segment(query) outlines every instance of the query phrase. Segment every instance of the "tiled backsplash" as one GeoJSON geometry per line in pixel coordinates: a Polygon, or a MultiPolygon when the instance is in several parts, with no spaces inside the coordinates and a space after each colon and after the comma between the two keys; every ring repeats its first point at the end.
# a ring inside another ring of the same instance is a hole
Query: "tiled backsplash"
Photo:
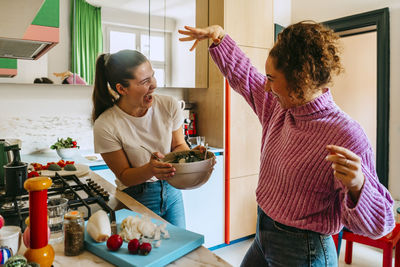
{"type": "Polygon", "coordinates": [[[93,137],[91,124],[89,114],[78,116],[53,116],[49,115],[35,116],[0,118],[0,132],[2,137],[22,139],[22,153],[27,154],[45,152],[57,139],[61,137],[65,138],[69,136],[77,140],[78,144],[82,150],[93,150],[93,137]]]}
{"type": "Polygon", "coordinates": [[[93,150],[93,139],[92,128],[90,120],[91,110],[91,100],[92,88],[88,86],[54,85],[28,85],[14,84],[6,85],[0,84],[0,138],[16,138],[22,140],[22,154],[27,154],[45,152],[50,150],[50,146],[60,137],[64,138],[69,136],[77,140],[82,149],[89,150],[93,150]]]}

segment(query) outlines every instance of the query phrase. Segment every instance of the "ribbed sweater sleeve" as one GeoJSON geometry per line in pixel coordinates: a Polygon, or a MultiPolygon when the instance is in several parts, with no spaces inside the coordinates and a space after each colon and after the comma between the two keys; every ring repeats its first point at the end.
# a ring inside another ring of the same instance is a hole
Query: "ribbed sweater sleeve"
{"type": "MultiPolygon", "coordinates": [[[[256,68],[251,64],[250,60],[240,49],[229,35],[226,35],[223,39],[220,44],[211,46],[209,50],[211,56],[220,70],[231,86],[235,91],[242,95],[262,122],[262,120],[264,115],[270,111],[263,110],[263,108],[272,109],[272,103],[270,104],[264,105],[264,101],[267,101],[269,94],[265,93],[264,86],[266,80],[266,76],[258,72],[256,68]]],[[[273,100],[271,96],[268,100],[273,100]]]]}
{"type": "Polygon", "coordinates": [[[361,156],[362,166],[362,171],[365,177],[365,181],[359,200],[355,206],[348,193],[345,195],[344,202],[342,206],[342,210],[343,214],[342,219],[343,224],[354,232],[360,234],[368,236],[372,238],[378,238],[386,234],[392,230],[394,226],[393,209],[393,201],[389,193],[379,182],[375,169],[373,150],[369,149],[361,156]]]}
{"type": "Polygon", "coordinates": [[[266,214],[274,220],[287,225],[326,234],[338,233],[344,225],[354,232],[374,238],[380,237],[390,232],[394,226],[393,201],[387,189],[380,183],[375,170],[373,150],[361,126],[346,114],[334,103],[330,90],[326,88],[321,96],[303,105],[288,109],[282,109],[274,96],[264,91],[265,76],[257,72],[249,60],[227,34],[219,45],[212,45],[209,53],[234,90],[242,95],[260,119],[263,129],[261,150],[259,179],[256,191],[257,203],[266,214]],[[339,180],[334,177],[331,163],[325,160],[328,153],[326,146],[330,144],[345,147],[361,157],[362,161],[362,170],[365,180],[359,199],[356,204],[352,202],[347,190],[339,180]]]}

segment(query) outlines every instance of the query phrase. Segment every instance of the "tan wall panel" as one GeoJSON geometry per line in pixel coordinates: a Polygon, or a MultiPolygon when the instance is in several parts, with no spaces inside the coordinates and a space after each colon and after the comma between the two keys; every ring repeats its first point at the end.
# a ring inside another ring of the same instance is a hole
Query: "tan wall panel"
{"type": "Polygon", "coordinates": [[[269,50],[270,49],[265,49],[250,47],[239,46],[240,48],[247,56],[251,61],[252,65],[256,67],[259,72],[265,75],[265,64],[268,56],[269,50]]]}
{"type": "MultiPolygon", "coordinates": [[[[195,51],[196,55],[196,63],[195,88],[208,88],[208,56],[205,54],[208,54],[208,45],[205,41],[199,43],[195,51]]],[[[209,9],[208,4],[208,0],[196,0],[196,27],[208,27],[208,11],[209,9]]]]}
{"type": "MultiPolygon", "coordinates": [[[[231,178],[235,178],[245,176],[259,174],[261,140],[262,128],[257,116],[244,99],[244,98],[232,90],[231,99],[231,165],[230,163],[231,178]]],[[[253,65],[262,73],[264,73],[264,67],[268,51],[264,49],[245,47],[240,47],[245,54],[249,57],[253,65]]]]}
{"type": "Polygon", "coordinates": [[[272,47],[273,43],[274,30],[273,25],[273,0],[225,0],[225,29],[239,45],[263,48],[268,48],[272,47]]]}
{"type": "Polygon", "coordinates": [[[230,216],[230,240],[234,240],[240,238],[250,235],[255,234],[256,229],[257,215],[257,206],[255,194],[256,187],[257,187],[258,178],[257,174],[252,176],[239,178],[235,179],[231,179],[231,194],[230,203],[231,207],[230,216]]]}
{"type": "Polygon", "coordinates": [[[261,126],[257,117],[253,111],[244,99],[244,98],[235,92],[232,92],[231,97],[231,154],[230,169],[231,179],[233,178],[251,175],[259,174],[261,140],[261,126]]]}

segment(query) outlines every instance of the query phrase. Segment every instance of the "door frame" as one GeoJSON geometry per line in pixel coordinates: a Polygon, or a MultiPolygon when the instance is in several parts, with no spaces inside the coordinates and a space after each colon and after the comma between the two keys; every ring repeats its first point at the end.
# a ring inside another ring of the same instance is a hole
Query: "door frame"
{"type": "Polygon", "coordinates": [[[390,52],[389,7],[381,9],[327,21],[321,23],[332,29],[342,37],[376,31],[377,35],[377,129],[376,152],[376,169],[380,181],[384,186],[388,187],[389,153],[389,132],[390,76],[390,52]]]}

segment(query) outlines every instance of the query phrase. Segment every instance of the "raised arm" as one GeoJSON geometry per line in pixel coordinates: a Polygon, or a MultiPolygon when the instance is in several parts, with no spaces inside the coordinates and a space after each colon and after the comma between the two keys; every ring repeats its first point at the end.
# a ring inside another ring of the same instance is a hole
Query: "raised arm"
{"type": "Polygon", "coordinates": [[[269,95],[264,89],[266,80],[266,76],[258,72],[258,70],[251,64],[250,60],[223,29],[221,26],[215,25],[204,28],[196,28],[185,26],[185,30],[179,30],[178,32],[187,36],[179,39],[181,41],[195,41],[191,49],[193,50],[201,40],[213,39],[213,43],[209,50],[211,56],[221,72],[229,82],[230,86],[237,92],[242,95],[257,115],[261,121],[266,118],[263,113],[270,113],[268,109],[272,107],[273,97],[269,99],[271,103],[267,103],[266,108],[264,107],[269,95]]]}

